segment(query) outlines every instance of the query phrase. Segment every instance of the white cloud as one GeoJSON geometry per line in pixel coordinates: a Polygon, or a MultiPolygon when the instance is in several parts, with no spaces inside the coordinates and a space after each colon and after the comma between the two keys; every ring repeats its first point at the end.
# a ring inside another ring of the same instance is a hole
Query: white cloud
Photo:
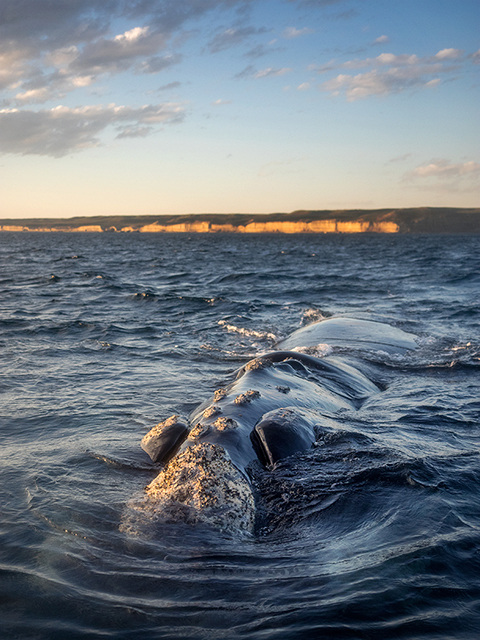
{"type": "Polygon", "coordinates": [[[147,27],[142,28],[138,27],[116,36],[112,39],[101,38],[90,44],[86,45],[78,56],[71,61],[67,68],[68,73],[79,73],[83,75],[98,75],[106,73],[116,73],[128,70],[141,58],[150,59],[157,54],[159,50],[165,48],[166,42],[164,34],[152,31],[147,27]]]}
{"type": "Polygon", "coordinates": [[[49,89],[44,87],[37,89],[32,89],[16,94],[15,98],[18,102],[29,103],[42,103],[48,100],[50,95],[49,89]]]}
{"type": "Polygon", "coordinates": [[[341,74],[322,83],[319,88],[336,96],[344,93],[348,101],[353,101],[375,95],[384,95],[400,92],[412,87],[423,88],[431,88],[436,86],[442,81],[437,75],[449,73],[459,69],[448,63],[463,56],[463,52],[456,49],[444,49],[433,56],[420,58],[415,54],[403,54],[383,53],[373,58],[355,59],[339,64],[334,60],[316,69],[317,73],[324,73],[337,69],[357,69],[371,67],[368,71],[355,75],[341,74]]]}
{"type": "Polygon", "coordinates": [[[373,64],[384,65],[396,65],[400,66],[409,65],[415,65],[419,63],[419,59],[417,55],[413,54],[412,55],[404,54],[396,55],[389,53],[381,53],[375,60],[374,58],[373,64]]]}
{"type": "Polygon", "coordinates": [[[72,45],[67,47],[56,49],[46,54],[45,61],[48,66],[53,66],[61,68],[67,66],[79,55],[79,50],[77,46],[72,45]]]}
{"type": "Polygon", "coordinates": [[[149,30],[148,26],[144,27],[136,27],[130,30],[118,35],[114,37],[114,41],[122,43],[130,43],[140,39],[140,38],[144,37],[148,34],[149,30]]]}
{"type": "Polygon", "coordinates": [[[289,27],[285,29],[283,33],[283,37],[287,39],[291,39],[299,37],[304,35],[313,33],[313,29],[306,27],[305,27],[301,29],[297,29],[294,27],[289,27]]]}
{"type": "Polygon", "coordinates": [[[36,102],[61,98],[83,84],[77,78],[89,78],[89,82],[95,82],[101,75],[121,73],[127,71],[155,73],[180,60],[180,56],[158,56],[171,38],[178,33],[187,21],[224,8],[248,7],[250,0],[114,0],[24,0],[0,0],[0,88],[16,92],[18,103],[36,102]],[[120,20],[129,22],[132,27],[112,37],[108,35],[111,25],[120,20]]]}
{"type": "Polygon", "coordinates": [[[378,45],[388,43],[389,41],[389,37],[386,35],[381,35],[381,36],[375,39],[373,43],[374,45],[378,45]]]}
{"type": "MultiPolygon", "coordinates": [[[[354,59],[341,63],[334,59],[322,65],[309,65],[308,69],[312,71],[316,71],[319,75],[337,69],[359,69],[369,67],[398,66],[416,65],[422,62],[415,54],[401,54],[383,53],[374,58],[354,59]]],[[[442,63],[437,63],[439,69],[442,63]]]]}
{"type": "Polygon", "coordinates": [[[319,73],[335,69],[358,69],[368,67],[397,66],[404,66],[425,65],[432,69],[433,68],[441,69],[444,61],[457,59],[464,55],[462,51],[454,49],[445,49],[431,57],[420,58],[415,54],[396,54],[385,52],[373,58],[353,59],[342,63],[332,60],[322,66],[311,65],[311,69],[315,70],[319,73]]]}
{"type": "Polygon", "coordinates": [[[480,177],[480,164],[474,161],[470,161],[463,163],[452,163],[448,160],[444,159],[436,159],[425,165],[415,168],[408,176],[411,178],[429,178],[446,179],[457,178],[465,176],[472,177],[480,177]]]}
{"type": "Polygon", "coordinates": [[[33,67],[28,65],[22,51],[8,51],[2,54],[0,51],[0,89],[16,89],[21,83],[22,79],[25,75],[34,71],[33,67]]]}
{"type": "Polygon", "coordinates": [[[323,90],[331,92],[336,96],[344,90],[347,100],[351,102],[374,95],[385,95],[403,90],[414,85],[425,85],[426,83],[415,74],[409,74],[400,69],[394,68],[387,72],[381,73],[375,70],[353,76],[345,74],[341,74],[330,80],[325,82],[320,86],[323,90]]]}
{"type": "Polygon", "coordinates": [[[157,105],[148,105],[138,108],[119,106],[113,104],[106,106],[101,105],[70,108],[62,105],[49,110],[34,111],[30,110],[6,109],[0,110],[0,148],[2,153],[45,155],[55,157],[61,157],[67,154],[100,145],[99,134],[110,125],[116,126],[119,132],[118,137],[142,136],[154,131],[157,125],[166,123],[171,124],[179,122],[184,118],[184,111],[181,105],[173,103],[165,103],[157,105]]]}
{"type": "Polygon", "coordinates": [[[232,101],[230,100],[217,99],[216,101],[212,102],[212,105],[216,106],[220,106],[228,104],[231,104],[232,101]]]}
{"type": "Polygon", "coordinates": [[[310,83],[306,82],[299,84],[296,90],[303,91],[310,89],[310,83]]]}
{"type": "Polygon", "coordinates": [[[450,48],[446,48],[438,52],[434,57],[439,60],[447,60],[456,59],[462,56],[464,52],[462,50],[450,48]]]}
{"type": "Polygon", "coordinates": [[[410,188],[419,189],[426,192],[430,191],[438,194],[463,193],[480,193],[480,163],[473,161],[454,163],[444,158],[437,158],[408,172],[403,175],[403,183],[410,188]]]}
{"type": "Polygon", "coordinates": [[[90,85],[94,81],[93,76],[79,76],[71,78],[71,82],[74,87],[84,87],[90,85]]]}
{"type": "Polygon", "coordinates": [[[119,40],[136,39],[141,33],[137,30],[146,28],[136,26],[135,22],[141,21],[150,25],[153,31],[160,32],[167,36],[178,30],[189,20],[199,18],[209,12],[227,7],[247,7],[250,0],[67,0],[21,0],[1,0],[0,11],[0,50],[5,47],[25,50],[30,58],[38,57],[41,53],[68,46],[93,42],[107,34],[111,24],[119,19],[128,20],[134,25],[131,29],[118,36],[119,40]]]}
{"type": "Polygon", "coordinates": [[[101,38],[85,45],[83,49],[73,46],[56,49],[44,56],[45,65],[44,70],[33,68],[29,74],[24,73],[24,78],[20,85],[21,90],[16,93],[15,98],[17,104],[38,103],[61,99],[70,91],[93,84],[100,76],[132,70],[136,73],[157,73],[182,61],[181,54],[173,54],[155,55],[165,44],[165,37],[161,34],[152,32],[149,27],[137,27],[109,39],[101,38]],[[54,67],[53,71],[47,72],[49,67],[54,67]]]}
{"type": "Polygon", "coordinates": [[[419,63],[420,59],[414,54],[411,55],[405,54],[396,55],[391,53],[383,53],[374,58],[356,59],[348,61],[338,66],[338,68],[353,69],[362,68],[370,66],[376,67],[397,65],[396,66],[414,65],[419,63]]]}

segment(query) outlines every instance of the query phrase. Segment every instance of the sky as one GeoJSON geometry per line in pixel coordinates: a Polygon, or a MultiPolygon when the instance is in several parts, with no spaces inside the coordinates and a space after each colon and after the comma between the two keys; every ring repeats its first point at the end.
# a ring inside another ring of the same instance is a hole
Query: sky
{"type": "Polygon", "coordinates": [[[480,1],[469,0],[0,0],[0,218],[207,213],[264,213],[302,210],[433,206],[480,207],[479,73],[480,69],[480,1]]]}

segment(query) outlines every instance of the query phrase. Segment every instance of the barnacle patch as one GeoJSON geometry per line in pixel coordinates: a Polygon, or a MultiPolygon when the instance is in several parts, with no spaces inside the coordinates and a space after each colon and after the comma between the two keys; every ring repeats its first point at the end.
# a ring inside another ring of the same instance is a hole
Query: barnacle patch
{"type": "Polygon", "coordinates": [[[195,426],[190,432],[189,435],[190,438],[197,438],[201,436],[205,435],[209,432],[210,428],[209,425],[205,425],[199,422],[195,426]]]}
{"type": "Polygon", "coordinates": [[[257,358],[248,362],[244,367],[245,371],[257,370],[266,368],[267,366],[271,366],[271,362],[264,362],[261,358],[257,358]]]}
{"type": "Polygon", "coordinates": [[[173,458],[167,466],[145,489],[151,508],[173,510],[177,504],[181,513],[181,506],[189,508],[188,522],[207,522],[224,529],[235,531],[241,530],[252,531],[254,523],[254,499],[248,482],[234,465],[225,449],[219,445],[210,443],[199,443],[189,447],[173,458]]]}
{"type": "Polygon", "coordinates": [[[216,429],[220,431],[232,430],[238,428],[238,423],[234,419],[230,418],[223,417],[219,417],[213,424],[216,429]]]}
{"type": "Polygon", "coordinates": [[[243,394],[241,394],[235,398],[234,403],[238,405],[241,405],[249,403],[256,399],[260,397],[260,392],[256,390],[249,390],[243,394]]]}
{"type": "Polygon", "coordinates": [[[226,389],[222,388],[219,389],[214,392],[214,401],[217,402],[221,400],[228,395],[226,389]]]}
{"type": "Polygon", "coordinates": [[[212,405],[203,411],[203,418],[206,419],[219,414],[223,412],[222,411],[221,407],[214,405],[212,405]]]}

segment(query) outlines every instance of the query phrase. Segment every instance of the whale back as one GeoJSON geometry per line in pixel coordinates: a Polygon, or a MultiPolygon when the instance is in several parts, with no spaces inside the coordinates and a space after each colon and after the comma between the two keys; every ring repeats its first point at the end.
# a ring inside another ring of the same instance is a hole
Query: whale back
{"type": "Polygon", "coordinates": [[[147,508],[154,513],[161,511],[188,522],[206,522],[233,531],[253,531],[255,519],[255,499],[249,469],[259,462],[271,468],[287,456],[309,450],[321,433],[330,428],[325,422],[339,411],[360,408],[368,396],[381,392],[380,388],[356,366],[340,356],[315,357],[294,349],[300,347],[315,347],[321,343],[355,349],[372,349],[401,354],[416,347],[415,336],[390,326],[375,322],[336,317],[302,328],[277,345],[278,350],[259,356],[240,369],[231,384],[215,392],[214,397],[197,407],[185,422],[175,415],[155,427],[142,441],[142,446],[153,460],[166,466],[146,488],[147,508]]]}
{"type": "Polygon", "coordinates": [[[309,325],[298,330],[276,345],[276,348],[289,350],[301,347],[314,347],[320,344],[327,344],[334,347],[382,351],[392,354],[403,354],[407,351],[417,349],[415,335],[383,323],[342,317],[328,319],[309,325]]]}

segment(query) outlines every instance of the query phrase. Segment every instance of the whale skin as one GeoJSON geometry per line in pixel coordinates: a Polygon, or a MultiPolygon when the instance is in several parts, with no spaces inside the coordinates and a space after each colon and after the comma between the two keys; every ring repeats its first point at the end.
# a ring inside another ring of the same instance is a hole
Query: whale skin
{"type": "Polygon", "coordinates": [[[160,463],[162,467],[157,476],[144,490],[147,507],[156,512],[164,511],[192,524],[202,522],[230,531],[253,532],[255,527],[255,498],[249,472],[252,464],[259,464],[272,469],[278,461],[296,453],[308,450],[326,429],[325,418],[342,409],[358,409],[367,398],[382,391],[362,370],[362,360],[355,360],[354,367],[346,357],[329,355],[319,358],[307,353],[320,344],[352,349],[380,350],[392,354],[403,354],[418,347],[414,335],[383,323],[347,318],[331,318],[303,327],[276,345],[277,349],[252,360],[238,370],[236,377],[229,385],[216,391],[213,397],[196,408],[187,420],[174,415],[154,427],[142,440],[142,447],[155,463],[160,463]]]}

